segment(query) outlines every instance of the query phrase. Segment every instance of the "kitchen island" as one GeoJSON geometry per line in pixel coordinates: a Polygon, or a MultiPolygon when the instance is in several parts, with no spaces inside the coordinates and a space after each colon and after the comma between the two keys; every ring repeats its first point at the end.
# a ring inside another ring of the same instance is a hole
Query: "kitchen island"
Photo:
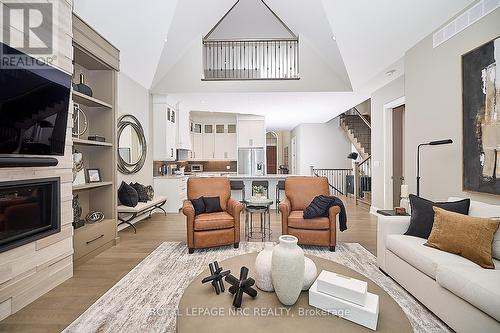
{"type": "MultiPolygon", "coordinates": [[[[239,180],[244,181],[246,198],[249,198],[252,194],[252,181],[268,181],[269,185],[268,192],[268,198],[275,201],[276,195],[276,186],[279,180],[284,180],[291,175],[285,174],[255,175],[241,174],[230,172],[201,172],[199,173],[187,173],[183,175],[154,176],[154,188],[156,194],[167,196],[168,199],[165,207],[168,213],[177,213],[182,206],[182,202],[187,198],[187,189],[186,182],[189,177],[227,177],[231,180],[239,180]]],[[[232,191],[232,197],[238,200],[243,200],[241,191],[232,191]]],[[[272,210],[276,207],[275,203],[271,206],[272,210]]],[[[284,194],[282,191],[280,198],[284,198],[284,194]]]]}
{"type": "MultiPolygon", "coordinates": [[[[268,181],[269,185],[268,190],[268,198],[274,201],[276,197],[276,188],[278,181],[287,179],[285,178],[291,175],[285,174],[280,174],[258,175],[235,174],[231,175],[227,175],[230,180],[240,180],[244,182],[245,188],[245,194],[248,199],[252,194],[252,181],[268,181]]],[[[242,200],[241,191],[232,191],[232,197],[238,200],[242,200]]],[[[277,206],[275,201],[274,203],[271,207],[272,210],[277,206]]],[[[281,200],[284,196],[283,190],[280,196],[281,200]]]]}

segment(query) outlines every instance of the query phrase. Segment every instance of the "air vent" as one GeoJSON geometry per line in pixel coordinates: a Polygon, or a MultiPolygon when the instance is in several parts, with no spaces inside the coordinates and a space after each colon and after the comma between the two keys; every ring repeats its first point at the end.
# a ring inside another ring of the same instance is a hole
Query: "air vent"
{"type": "Polygon", "coordinates": [[[433,36],[433,47],[435,48],[479,20],[495,10],[500,7],[500,0],[480,0],[477,4],[470,8],[465,12],[454,20],[436,32],[433,36]]]}

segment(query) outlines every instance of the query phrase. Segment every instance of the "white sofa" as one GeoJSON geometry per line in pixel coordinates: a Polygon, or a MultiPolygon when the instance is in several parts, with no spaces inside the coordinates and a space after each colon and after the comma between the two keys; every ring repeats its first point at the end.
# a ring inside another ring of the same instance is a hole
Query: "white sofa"
{"type": "MultiPolygon", "coordinates": [[[[500,260],[494,259],[495,269],[485,269],[462,257],[422,245],[427,241],[421,238],[403,235],[408,229],[410,217],[400,216],[379,216],[377,228],[377,259],[379,268],[395,280],[456,332],[469,332],[473,333],[488,332],[500,332],[500,260]]],[[[500,217],[500,206],[471,201],[469,215],[480,217],[500,217]]],[[[494,242],[497,247],[500,241],[500,231],[497,231],[494,242]]],[[[459,198],[450,198],[449,201],[461,200],[459,198]]]]}

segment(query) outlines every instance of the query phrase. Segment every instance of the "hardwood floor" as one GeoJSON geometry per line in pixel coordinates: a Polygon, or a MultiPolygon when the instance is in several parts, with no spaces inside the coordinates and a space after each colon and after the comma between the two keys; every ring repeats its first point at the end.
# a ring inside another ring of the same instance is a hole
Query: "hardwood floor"
{"type": "MultiPolygon", "coordinates": [[[[74,276],[62,284],[41,297],[15,314],[0,322],[0,332],[59,332],[65,328],[134,267],[164,241],[185,241],[186,235],[185,220],[183,214],[169,214],[165,217],[161,214],[156,214],[151,218],[136,224],[137,235],[129,227],[119,233],[120,243],[86,262],[74,267],[74,276]]],[[[375,255],[376,249],[376,218],[370,215],[367,206],[363,205],[356,206],[353,200],[346,200],[345,204],[348,215],[348,230],[337,233],[337,242],[354,242],[359,243],[375,255]]],[[[281,232],[279,213],[272,211],[271,218],[272,239],[276,241],[281,232]]]]}

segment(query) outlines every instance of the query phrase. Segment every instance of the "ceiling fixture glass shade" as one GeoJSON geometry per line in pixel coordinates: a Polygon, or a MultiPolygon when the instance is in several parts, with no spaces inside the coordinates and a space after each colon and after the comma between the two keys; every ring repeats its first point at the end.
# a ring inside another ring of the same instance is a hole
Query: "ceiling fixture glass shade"
{"type": "Polygon", "coordinates": [[[203,39],[203,80],[211,81],[228,80],[299,80],[299,39],[267,5],[263,0],[238,0],[203,39]]]}

